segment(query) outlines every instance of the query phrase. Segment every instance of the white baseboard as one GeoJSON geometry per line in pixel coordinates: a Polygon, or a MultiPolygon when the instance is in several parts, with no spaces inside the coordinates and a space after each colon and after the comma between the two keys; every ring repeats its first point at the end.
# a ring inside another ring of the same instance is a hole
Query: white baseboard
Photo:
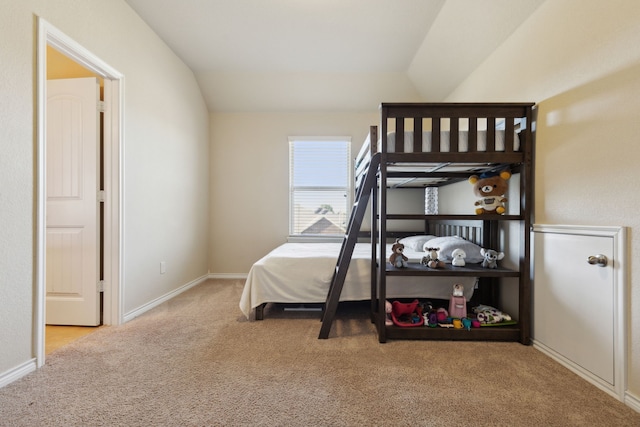
{"type": "Polygon", "coordinates": [[[169,300],[187,290],[199,284],[208,279],[207,274],[186,284],[162,296],[151,301],[124,315],[124,321],[125,323],[139,316],[161,304],[169,300]]]}
{"type": "Polygon", "coordinates": [[[625,402],[624,390],[620,389],[616,390],[616,387],[604,381],[570,360],[548,347],[532,339],[532,346],[555,361],[559,363],[580,377],[620,401],[625,402]]]}
{"type": "Polygon", "coordinates": [[[36,360],[37,359],[33,358],[1,374],[0,375],[0,388],[1,388],[19,379],[36,370],[36,360]]]}
{"type": "MultiPolygon", "coordinates": [[[[206,275],[192,281],[184,285],[179,288],[151,301],[124,315],[124,322],[127,322],[139,316],[164,302],[169,300],[187,290],[205,281],[210,278],[246,278],[247,275],[206,275]]],[[[36,370],[37,366],[36,359],[34,358],[0,374],[0,388],[5,386],[36,370]]]]}
{"type": "Polygon", "coordinates": [[[245,273],[209,273],[208,278],[211,279],[241,279],[246,280],[249,274],[245,273]]]}
{"type": "Polygon", "coordinates": [[[640,396],[635,395],[627,391],[625,395],[624,403],[628,406],[635,410],[635,411],[640,413],[640,396]]]}

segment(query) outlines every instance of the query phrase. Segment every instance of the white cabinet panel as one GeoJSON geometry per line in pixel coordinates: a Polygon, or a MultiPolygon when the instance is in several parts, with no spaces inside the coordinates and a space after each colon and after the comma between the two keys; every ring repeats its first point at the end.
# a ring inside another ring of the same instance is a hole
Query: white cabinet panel
{"type": "Polygon", "coordinates": [[[585,373],[596,382],[613,390],[620,381],[620,360],[624,360],[624,323],[621,316],[624,308],[621,303],[624,287],[620,279],[623,246],[617,233],[621,228],[601,228],[550,226],[536,226],[534,228],[533,334],[534,342],[576,367],[578,371],[585,373]],[[607,261],[606,265],[589,264],[589,257],[600,255],[607,261]]]}

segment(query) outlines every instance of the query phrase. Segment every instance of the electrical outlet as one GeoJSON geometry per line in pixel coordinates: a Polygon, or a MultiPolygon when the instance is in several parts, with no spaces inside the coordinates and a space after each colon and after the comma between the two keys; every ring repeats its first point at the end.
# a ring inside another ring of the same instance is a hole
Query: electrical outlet
{"type": "Polygon", "coordinates": [[[165,274],[166,272],[166,265],[165,261],[161,261],[160,264],[160,274],[165,274]]]}

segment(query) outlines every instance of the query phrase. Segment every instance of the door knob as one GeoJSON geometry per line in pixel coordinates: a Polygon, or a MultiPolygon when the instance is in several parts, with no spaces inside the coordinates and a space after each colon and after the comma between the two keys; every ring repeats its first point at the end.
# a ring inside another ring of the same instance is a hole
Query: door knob
{"type": "Polygon", "coordinates": [[[597,265],[601,267],[605,267],[607,265],[608,261],[607,257],[605,255],[601,254],[596,254],[598,255],[590,256],[588,258],[588,263],[592,265],[597,265]]]}

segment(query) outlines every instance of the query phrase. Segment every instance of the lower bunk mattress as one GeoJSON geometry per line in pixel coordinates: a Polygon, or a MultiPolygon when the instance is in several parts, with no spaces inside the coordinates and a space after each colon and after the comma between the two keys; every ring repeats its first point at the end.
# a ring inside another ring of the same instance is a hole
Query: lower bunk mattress
{"type": "MultiPolygon", "coordinates": [[[[285,243],[272,251],[253,265],[247,277],[239,305],[244,315],[249,319],[253,309],[265,303],[325,303],[341,246],[341,243],[285,243]]],[[[467,301],[471,299],[477,279],[473,277],[461,277],[387,276],[387,298],[420,298],[449,299],[452,293],[453,285],[457,283],[463,285],[467,301]]],[[[371,296],[371,280],[370,276],[371,254],[371,243],[357,243],[341,294],[340,301],[356,301],[369,300],[371,296]]],[[[404,255],[409,258],[409,262],[420,262],[425,253],[405,249],[404,255]]],[[[390,244],[386,252],[390,255],[390,244]]]]}

